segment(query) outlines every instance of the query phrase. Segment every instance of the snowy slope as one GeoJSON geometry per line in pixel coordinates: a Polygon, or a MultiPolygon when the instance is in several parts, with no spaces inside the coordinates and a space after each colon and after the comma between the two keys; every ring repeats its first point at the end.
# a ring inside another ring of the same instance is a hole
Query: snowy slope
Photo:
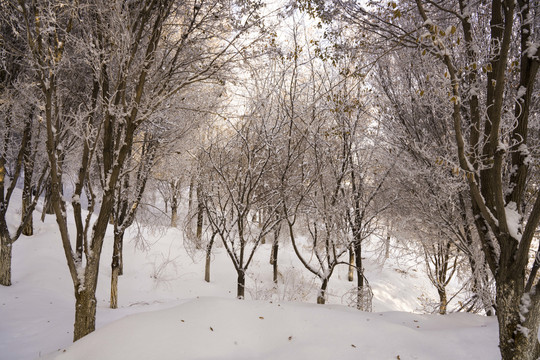
{"type": "Polygon", "coordinates": [[[246,301],[218,298],[199,298],[170,309],[133,315],[109,325],[79,341],[65,351],[46,358],[59,360],[126,359],[324,359],[435,359],[443,360],[466,359],[496,359],[498,352],[493,343],[495,328],[493,322],[483,317],[464,314],[454,314],[443,318],[435,316],[417,315],[402,312],[366,313],[340,306],[318,306],[314,304],[286,303],[273,303],[266,301],[246,301]]]}
{"type": "Polygon", "coordinates": [[[52,353],[48,358],[71,359],[104,359],[112,357],[126,359],[260,359],[291,358],[332,359],[336,358],[399,359],[494,359],[499,358],[497,344],[497,326],[494,319],[466,314],[443,316],[414,314],[422,310],[418,297],[436,297],[422,270],[409,261],[388,259],[384,264],[374,261],[375,253],[366,253],[366,273],[374,292],[373,310],[379,313],[363,313],[348,307],[353,284],[347,281],[347,267],[338,268],[330,281],[328,305],[314,305],[319,283],[299,263],[288,244],[283,245],[279,256],[280,282],[276,289],[271,282],[270,245],[262,245],[248,272],[246,301],[235,300],[236,273],[223,247],[216,247],[213,257],[211,283],[204,282],[204,251],[186,251],[182,232],[177,229],[164,229],[160,232],[146,232],[143,244],[133,232],[126,236],[125,253],[125,274],[119,281],[119,309],[108,309],[112,237],[108,236],[104,245],[97,296],[97,331],[71,346],[74,316],[73,288],[54,219],[50,215],[43,224],[36,216],[34,237],[22,237],[13,247],[13,286],[0,288],[0,360],[30,360],[52,353]]]}

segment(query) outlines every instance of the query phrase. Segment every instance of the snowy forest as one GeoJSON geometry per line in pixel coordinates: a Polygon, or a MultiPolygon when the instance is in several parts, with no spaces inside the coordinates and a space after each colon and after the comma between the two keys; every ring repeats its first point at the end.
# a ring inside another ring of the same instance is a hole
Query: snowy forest
{"type": "Polygon", "coordinates": [[[540,64],[540,1],[529,0],[0,0],[0,359],[7,359],[382,359],[476,359],[531,360],[540,358],[540,107],[538,68],[540,64]]]}

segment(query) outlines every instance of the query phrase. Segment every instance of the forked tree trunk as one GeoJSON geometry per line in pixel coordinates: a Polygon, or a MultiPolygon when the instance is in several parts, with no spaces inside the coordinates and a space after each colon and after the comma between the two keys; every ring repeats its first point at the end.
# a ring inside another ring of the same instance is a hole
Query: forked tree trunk
{"type": "Polygon", "coordinates": [[[74,334],[73,341],[76,341],[81,338],[94,331],[95,329],[96,302],[95,295],[95,289],[90,289],[90,287],[83,291],[75,293],[76,300],[75,309],[75,313],[74,334]]]}
{"type": "Polygon", "coordinates": [[[322,281],[321,287],[318,294],[317,299],[317,304],[325,304],[326,298],[326,292],[328,284],[328,278],[324,278],[322,281]]]}
{"type": "Polygon", "coordinates": [[[10,240],[4,237],[1,241],[0,250],[0,285],[9,286],[11,285],[11,275],[12,253],[12,244],[10,240]]]}
{"type": "Polygon", "coordinates": [[[240,299],[244,299],[245,295],[245,270],[241,269],[242,270],[237,270],[238,277],[237,280],[237,298],[240,299]]]}

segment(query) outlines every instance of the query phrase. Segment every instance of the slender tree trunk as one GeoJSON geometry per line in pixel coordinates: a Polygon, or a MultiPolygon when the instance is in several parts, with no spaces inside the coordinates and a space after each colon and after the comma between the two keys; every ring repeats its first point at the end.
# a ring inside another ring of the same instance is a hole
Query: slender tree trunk
{"type": "Polygon", "coordinates": [[[357,241],[354,244],[354,251],[355,261],[357,276],[357,310],[364,310],[364,281],[363,268],[361,252],[362,247],[361,246],[361,242],[357,241]]]}
{"type": "Polygon", "coordinates": [[[240,299],[244,299],[245,295],[245,270],[243,269],[239,270],[237,270],[238,275],[237,282],[237,298],[240,299]]]}
{"type": "Polygon", "coordinates": [[[118,307],[118,277],[119,269],[117,265],[115,268],[114,263],[112,267],[111,282],[110,304],[110,308],[115,309],[119,308],[118,307]]]}
{"type": "Polygon", "coordinates": [[[328,284],[329,279],[328,278],[324,278],[322,281],[321,287],[318,294],[317,299],[317,304],[325,304],[326,298],[326,292],[328,284]]]}
{"type": "Polygon", "coordinates": [[[387,234],[385,242],[385,260],[388,259],[389,259],[390,247],[391,241],[391,237],[389,232],[387,232],[387,234]]]}
{"type": "Polygon", "coordinates": [[[118,243],[118,275],[121,276],[123,275],[123,267],[124,269],[123,263],[123,245],[124,233],[122,233],[118,243]]]}
{"type": "Polygon", "coordinates": [[[114,236],[113,253],[111,267],[111,285],[110,304],[110,308],[116,309],[118,306],[118,278],[121,273],[121,257],[122,253],[123,233],[117,233],[115,232],[114,236]]]}
{"type": "Polygon", "coordinates": [[[44,220],[46,215],[49,215],[54,214],[54,208],[53,206],[51,197],[52,195],[51,190],[52,192],[50,181],[49,181],[45,188],[44,202],[42,214],[41,219],[42,223],[44,220]]]}
{"type": "MultiPolygon", "coordinates": [[[[32,119],[33,115],[30,115],[30,118],[26,120],[23,134],[24,138],[23,143],[26,143],[23,156],[24,178],[22,200],[22,213],[21,215],[23,222],[29,207],[32,202],[32,181],[34,166],[34,160],[32,157],[32,149],[31,145],[32,133],[32,119]]],[[[23,226],[22,234],[28,236],[33,235],[33,218],[31,215],[23,226]]]]}
{"type": "Polygon", "coordinates": [[[279,275],[278,268],[278,260],[279,242],[275,238],[272,248],[271,252],[270,263],[273,267],[273,280],[274,284],[277,284],[278,280],[278,273],[279,275]]]}
{"type": "Polygon", "coordinates": [[[177,196],[175,195],[173,195],[171,202],[171,227],[175,227],[177,226],[178,210],[178,205],[177,196]]]}
{"type": "MultiPolygon", "coordinates": [[[[31,188],[26,189],[26,176],[25,178],[25,184],[23,192],[22,205],[22,212],[21,217],[24,218],[32,201],[32,199],[31,188]]],[[[23,226],[22,234],[26,236],[32,236],[33,234],[33,218],[31,215],[23,226]]]]}
{"type": "Polygon", "coordinates": [[[74,336],[73,340],[76,341],[81,338],[94,331],[95,329],[96,304],[95,293],[95,289],[88,288],[75,294],[76,300],[75,313],[74,336]]]}
{"type": "Polygon", "coordinates": [[[197,202],[197,217],[196,240],[196,248],[199,249],[201,248],[203,223],[204,207],[202,197],[202,187],[199,183],[196,188],[197,202]]]}
{"type": "Polygon", "coordinates": [[[352,244],[349,249],[349,262],[348,277],[348,281],[351,282],[354,280],[354,260],[355,262],[354,251],[352,244]]]}
{"type": "Polygon", "coordinates": [[[11,285],[11,276],[12,254],[12,244],[10,240],[3,236],[0,242],[0,285],[9,286],[11,285]]]}
{"type": "Polygon", "coordinates": [[[214,241],[217,234],[216,232],[213,232],[212,236],[208,244],[207,243],[206,253],[205,274],[205,280],[206,282],[210,282],[210,274],[211,258],[211,254],[214,241]]]}

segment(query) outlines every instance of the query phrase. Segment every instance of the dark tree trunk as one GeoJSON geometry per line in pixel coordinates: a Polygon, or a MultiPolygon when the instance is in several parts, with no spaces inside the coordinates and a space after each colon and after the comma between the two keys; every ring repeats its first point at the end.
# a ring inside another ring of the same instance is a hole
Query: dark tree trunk
{"type": "Polygon", "coordinates": [[[207,243],[206,253],[205,274],[205,280],[206,282],[210,282],[210,274],[211,258],[211,254],[214,241],[217,234],[218,233],[214,232],[208,244],[207,243]]]}
{"type": "Polygon", "coordinates": [[[328,278],[324,278],[322,281],[321,287],[319,291],[319,293],[317,297],[317,304],[325,304],[326,298],[326,292],[328,284],[329,279],[328,278]]]}
{"type": "Polygon", "coordinates": [[[276,238],[272,246],[270,261],[271,266],[272,264],[273,270],[273,281],[276,285],[278,281],[278,273],[279,275],[278,268],[278,258],[279,244],[276,238]]]}
{"type": "Polygon", "coordinates": [[[95,288],[91,290],[89,286],[88,288],[81,292],[76,292],[75,296],[76,298],[75,314],[74,333],[73,341],[76,341],[81,338],[94,331],[95,329],[96,302],[95,295],[95,288]]]}
{"type": "Polygon", "coordinates": [[[197,197],[197,217],[196,240],[196,248],[199,249],[201,248],[202,238],[203,220],[204,210],[204,206],[202,196],[202,188],[200,184],[198,184],[197,187],[196,191],[197,197]]]}
{"type": "Polygon", "coordinates": [[[364,281],[363,268],[361,252],[362,248],[361,246],[361,242],[358,241],[354,243],[354,251],[355,261],[357,276],[357,310],[364,310],[363,308],[364,298],[363,300],[364,294],[364,281]]]}
{"type": "Polygon", "coordinates": [[[534,360],[540,358],[540,345],[537,338],[538,334],[538,326],[539,314],[538,303],[534,304],[527,293],[526,298],[524,302],[523,289],[524,287],[522,279],[516,279],[512,278],[505,281],[501,280],[497,281],[497,317],[499,325],[499,346],[503,360],[519,359],[520,360],[534,360]],[[519,308],[526,308],[528,311],[521,313],[519,308]],[[525,321],[520,320],[521,316],[525,321]]]}
{"type": "Polygon", "coordinates": [[[26,217],[29,208],[32,201],[32,181],[34,166],[34,160],[32,157],[32,149],[30,145],[32,136],[32,116],[26,120],[23,134],[24,138],[23,142],[25,145],[23,156],[24,177],[22,199],[22,222],[26,218],[26,222],[21,225],[23,225],[22,234],[28,236],[33,235],[33,220],[32,216],[26,217]]]}
{"type": "Polygon", "coordinates": [[[237,270],[238,275],[237,282],[237,298],[240,299],[244,299],[245,295],[245,270],[241,269],[243,270],[237,270]]]}
{"type": "Polygon", "coordinates": [[[11,275],[12,253],[12,244],[10,240],[4,237],[0,242],[1,243],[0,248],[0,285],[9,286],[11,285],[11,275]]]}
{"type": "MultiPolygon", "coordinates": [[[[21,217],[24,219],[32,201],[32,191],[29,185],[27,189],[26,178],[25,176],[25,183],[23,191],[22,206],[22,212],[21,217]]],[[[22,234],[26,236],[33,236],[33,218],[31,214],[26,221],[23,226],[22,234]]]]}

